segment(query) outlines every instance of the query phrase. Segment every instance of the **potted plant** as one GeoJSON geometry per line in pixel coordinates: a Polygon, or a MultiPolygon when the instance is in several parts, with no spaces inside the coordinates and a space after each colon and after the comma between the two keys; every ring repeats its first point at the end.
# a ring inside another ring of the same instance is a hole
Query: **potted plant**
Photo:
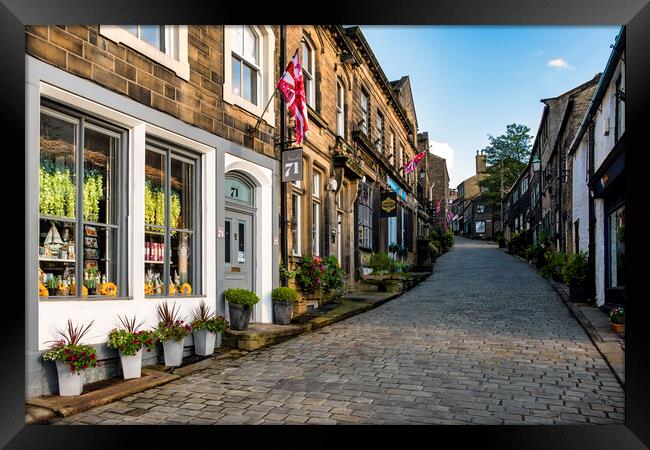
{"type": "Polygon", "coordinates": [[[129,320],[126,316],[122,317],[118,316],[122,326],[121,329],[114,329],[109,333],[107,347],[118,350],[124,379],[140,378],[141,374],[142,356],[142,349],[146,348],[148,353],[152,350],[156,344],[157,340],[155,335],[152,331],[139,330],[144,322],[137,324],[135,316],[129,320]]]}
{"type": "Polygon", "coordinates": [[[58,285],[58,279],[52,274],[48,274],[47,282],[46,283],[49,296],[55,296],[57,295],[58,285]]]}
{"type": "Polygon", "coordinates": [[[98,270],[94,268],[89,268],[86,272],[86,278],[83,284],[88,290],[88,295],[95,295],[97,286],[97,278],[98,270]]]}
{"type": "Polygon", "coordinates": [[[585,252],[570,255],[567,263],[562,269],[563,281],[569,285],[570,295],[571,302],[583,302],[587,301],[586,283],[588,268],[588,260],[585,252]]]}
{"type": "Polygon", "coordinates": [[[88,332],[94,321],[86,326],[74,326],[69,318],[66,331],[56,330],[62,339],[48,342],[54,342],[49,351],[42,355],[43,361],[55,361],[58,375],[59,393],[60,396],[71,396],[80,395],[83,389],[83,378],[85,370],[89,368],[93,368],[97,365],[96,356],[96,351],[91,345],[82,345],[80,342],[84,335],[88,332]]]}
{"type": "Polygon", "coordinates": [[[307,296],[312,299],[321,299],[324,287],[326,267],[321,257],[317,256],[303,256],[297,265],[295,272],[295,278],[296,282],[307,296]]]}
{"type": "Polygon", "coordinates": [[[247,330],[249,323],[252,309],[251,308],[261,300],[253,291],[241,288],[232,288],[225,291],[225,299],[228,303],[230,316],[230,322],[232,330],[242,331],[247,330]]]}
{"type": "Polygon", "coordinates": [[[609,320],[612,328],[615,332],[620,334],[624,333],[625,329],[625,311],[623,307],[617,307],[612,309],[610,313],[609,320]]]}
{"type": "Polygon", "coordinates": [[[185,337],[189,335],[192,330],[190,325],[185,323],[179,316],[180,305],[177,311],[175,302],[170,310],[168,302],[158,304],[158,314],[160,321],[158,326],[155,331],[157,339],[163,344],[164,357],[165,365],[172,367],[180,366],[182,362],[183,344],[185,337]]]}
{"type": "Polygon", "coordinates": [[[335,255],[333,255],[324,260],[326,268],[324,286],[327,291],[332,293],[334,301],[341,303],[343,295],[345,291],[344,281],[345,273],[341,267],[335,255]]]}
{"type": "Polygon", "coordinates": [[[297,299],[297,294],[294,289],[287,287],[278,287],[272,291],[273,310],[274,316],[274,323],[282,325],[289,325],[292,317],[293,305],[297,299]]]}
{"type": "Polygon", "coordinates": [[[216,338],[228,328],[229,324],[227,320],[222,315],[217,315],[202,300],[199,305],[193,312],[193,319],[191,323],[193,334],[195,349],[195,354],[203,356],[208,356],[214,353],[215,344],[216,338]]]}

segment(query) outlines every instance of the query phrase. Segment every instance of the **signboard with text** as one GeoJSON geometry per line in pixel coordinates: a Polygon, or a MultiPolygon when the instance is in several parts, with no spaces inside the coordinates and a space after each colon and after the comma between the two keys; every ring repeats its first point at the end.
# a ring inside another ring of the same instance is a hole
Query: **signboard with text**
{"type": "Polygon", "coordinates": [[[282,182],[293,181],[298,181],[302,180],[303,170],[302,148],[295,149],[282,151],[282,182]]]}
{"type": "Polygon", "coordinates": [[[380,198],[380,217],[397,217],[397,193],[388,191],[386,192],[382,192],[380,198]]]}

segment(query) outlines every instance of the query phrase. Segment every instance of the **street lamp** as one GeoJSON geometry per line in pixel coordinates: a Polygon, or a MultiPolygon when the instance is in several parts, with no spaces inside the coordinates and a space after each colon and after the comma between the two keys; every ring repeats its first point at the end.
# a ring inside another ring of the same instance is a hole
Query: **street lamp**
{"type": "Polygon", "coordinates": [[[532,160],[533,171],[535,172],[539,172],[540,170],[541,161],[538,156],[535,156],[532,160]]]}

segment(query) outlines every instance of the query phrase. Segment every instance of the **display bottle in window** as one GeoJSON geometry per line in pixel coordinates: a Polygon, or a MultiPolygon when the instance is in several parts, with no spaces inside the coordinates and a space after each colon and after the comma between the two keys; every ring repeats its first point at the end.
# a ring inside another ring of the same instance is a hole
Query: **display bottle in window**
{"type": "Polygon", "coordinates": [[[145,243],[145,261],[149,261],[150,260],[149,253],[149,243],[147,240],[145,243]]]}

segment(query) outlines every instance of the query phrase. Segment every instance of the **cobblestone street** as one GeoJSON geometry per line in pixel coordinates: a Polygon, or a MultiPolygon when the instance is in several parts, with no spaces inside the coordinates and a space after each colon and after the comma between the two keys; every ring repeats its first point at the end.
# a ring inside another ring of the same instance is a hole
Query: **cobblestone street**
{"type": "Polygon", "coordinates": [[[456,237],[455,248],[438,259],[432,276],[406,294],[382,306],[320,330],[228,362],[217,362],[210,368],[162,386],[59,420],[57,424],[436,424],[622,424],[624,416],[624,392],[601,355],[548,282],[526,264],[500,251],[495,245],[456,237]]]}

